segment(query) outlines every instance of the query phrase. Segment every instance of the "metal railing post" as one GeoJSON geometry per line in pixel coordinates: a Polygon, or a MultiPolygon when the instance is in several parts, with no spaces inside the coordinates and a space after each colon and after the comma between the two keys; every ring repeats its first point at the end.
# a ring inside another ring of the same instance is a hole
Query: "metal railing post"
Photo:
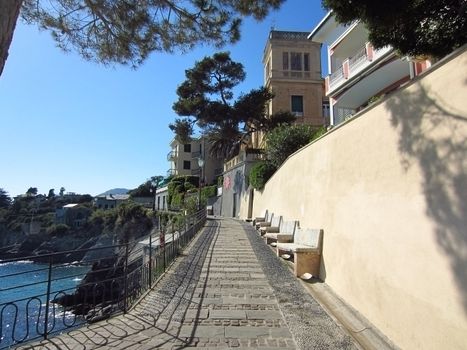
{"type": "Polygon", "coordinates": [[[152,263],[153,265],[152,258],[152,234],[150,234],[149,239],[149,286],[147,287],[151,288],[152,284],[152,263]]]}
{"type": "Polygon", "coordinates": [[[126,242],[125,249],[125,261],[123,277],[124,279],[124,309],[123,311],[126,315],[127,311],[127,307],[128,287],[127,279],[128,267],[128,260],[129,244],[130,243],[126,242]]]}
{"type": "Polygon", "coordinates": [[[49,259],[48,277],[47,284],[46,304],[45,306],[44,335],[44,339],[47,339],[48,333],[48,321],[49,311],[50,295],[52,279],[52,263],[53,259],[52,255],[49,259]]]}

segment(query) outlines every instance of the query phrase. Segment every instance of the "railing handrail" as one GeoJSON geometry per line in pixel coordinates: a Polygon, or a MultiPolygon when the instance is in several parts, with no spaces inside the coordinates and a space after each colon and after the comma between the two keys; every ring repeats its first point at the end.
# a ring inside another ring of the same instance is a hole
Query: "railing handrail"
{"type": "Polygon", "coordinates": [[[184,215],[171,232],[168,226],[130,242],[88,249],[72,250],[34,256],[29,256],[3,260],[1,263],[9,263],[27,260],[44,261],[48,266],[0,276],[0,285],[6,286],[0,292],[10,292],[16,288],[21,288],[37,285],[37,289],[22,292],[18,289],[17,294],[21,292],[23,297],[12,300],[3,299],[0,305],[0,334],[6,338],[0,338],[0,349],[42,337],[46,339],[48,335],[86,322],[86,319],[78,316],[99,317],[95,314],[106,312],[114,313],[120,311],[127,312],[145,292],[150,289],[161,274],[179,253],[182,247],[186,246],[206,221],[206,210],[204,208],[189,215],[184,215]],[[84,266],[80,264],[69,263],[56,265],[52,264],[53,258],[59,255],[65,256],[70,253],[99,251],[103,249],[111,250],[110,255],[96,259],[97,264],[87,271],[83,270],[79,273],[75,270],[67,270],[67,266],[84,266]],[[37,282],[27,278],[15,280],[4,280],[18,284],[3,285],[1,279],[39,272],[37,282]],[[86,275],[78,286],[72,285],[55,284],[55,282],[86,275]],[[73,311],[72,316],[65,318],[65,311],[73,311]],[[149,245],[139,244],[149,238],[149,245]],[[63,271],[53,277],[53,271],[63,271]],[[168,233],[167,240],[161,240],[168,233]],[[58,320],[63,323],[58,326],[58,320]],[[119,272],[123,268],[124,273],[119,272]],[[56,303],[63,306],[58,307],[56,303]]]}
{"type": "Polygon", "coordinates": [[[349,67],[351,67],[360,62],[361,61],[367,60],[367,57],[366,46],[361,47],[356,53],[349,58],[349,67]]]}

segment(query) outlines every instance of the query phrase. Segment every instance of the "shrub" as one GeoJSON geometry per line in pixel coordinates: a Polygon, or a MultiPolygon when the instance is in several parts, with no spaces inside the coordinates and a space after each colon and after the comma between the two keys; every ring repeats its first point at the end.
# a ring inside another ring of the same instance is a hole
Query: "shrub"
{"type": "Polygon", "coordinates": [[[261,190],[264,188],[265,184],[269,179],[273,175],[277,168],[273,164],[268,161],[261,161],[254,165],[251,169],[249,176],[249,182],[253,188],[257,190],[261,190]]]}
{"type": "Polygon", "coordinates": [[[94,211],[91,216],[89,220],[91,224],[98,225],[108,226],[112,226],[114,225],[118,215],[117,212],[117,208],[112,208],[114,209],[105,210],[99,209],[94,211]]]}
{"type": "Polygon", "coordinates": [[[146,210],[142,205],[129,201],[130,202],[126,202],[122,203],[117,207],[118,219],[123,222],[127,222],[136,219],[140,219],[144,217],[146,217],[146,210]]]}
{"type": "Polygon", "coordinates": [[[312,139],[314,133],[314,129],[308,125],[283,125],[274,129],[266,135],[266,158],[270,162],[277,168],[293,153],[310,142],[312,139]]]}
{"type": "Polygon", "coordinates": [[[217,196],[217,186],[215,185],[211,185],[213,186],[209,186],[203,187],[201,192],[201,196],[205,198],[209,198],[217,196]]]}
{"type": "Polygon", "coordinates": [[[195,176],[188,175],[186,176],[178,176],[174,177],[168,185],[168,202],[170,206],[180,208],[182,207],[184,203],[185,193],[189,191],[196,191],[199,185],[199,177],[195,176]]]}
{"type": "Polygon", "coordinates": [[[326,127],[323,126],[319,128],[314,130],[313,133],[311,141],[313,141],[317,139],[323,135],[327,132],[326,127]]]}

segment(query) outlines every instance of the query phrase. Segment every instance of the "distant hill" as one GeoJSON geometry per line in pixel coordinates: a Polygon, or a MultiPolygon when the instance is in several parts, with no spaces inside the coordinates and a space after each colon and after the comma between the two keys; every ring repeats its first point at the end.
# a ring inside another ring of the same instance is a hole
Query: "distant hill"
{"type": "Polygon", "coordinates": [[[122,194],[126,194],[130,191],[129,189],[121,188],[115,188],[106,191],[98,195],[99,196],[108,195],[112,194],[113,195],[122,194]]]}

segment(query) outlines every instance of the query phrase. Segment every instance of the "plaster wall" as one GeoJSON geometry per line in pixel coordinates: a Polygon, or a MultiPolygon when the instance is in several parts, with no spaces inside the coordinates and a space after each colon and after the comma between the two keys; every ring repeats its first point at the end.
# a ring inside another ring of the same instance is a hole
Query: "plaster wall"
{"type": "Polygon", "coordinates": [[[324,121],[322,116],[323,88],[321,82],[314,83],[306,82],[286,82],[276,81],[270,85],[275,96],[272,102],[271,112],[276,113],[280,111],[290,111],[292,107],[291,104],[291,96],[294,95],[303,96],[303,116],[297,117],[296,123],[315,125],[316,126],[323,125],[324,121]]]}
{"type": "Polygon", "coordinates": [[[465,349],[467,342],[467,107],[466,100],[467,53],[465,48],[442,61],[402,89],[328,133],[318,140],[292,155],[268,182],[263,191],[254,193],[254,215],[259,215],[265,209],[281,215],[287,220],[299,220],[302,227],[324,229],[323,252],[320,276],[338,294],[366,317],[398,346],[405,349],[465,349]]]}

